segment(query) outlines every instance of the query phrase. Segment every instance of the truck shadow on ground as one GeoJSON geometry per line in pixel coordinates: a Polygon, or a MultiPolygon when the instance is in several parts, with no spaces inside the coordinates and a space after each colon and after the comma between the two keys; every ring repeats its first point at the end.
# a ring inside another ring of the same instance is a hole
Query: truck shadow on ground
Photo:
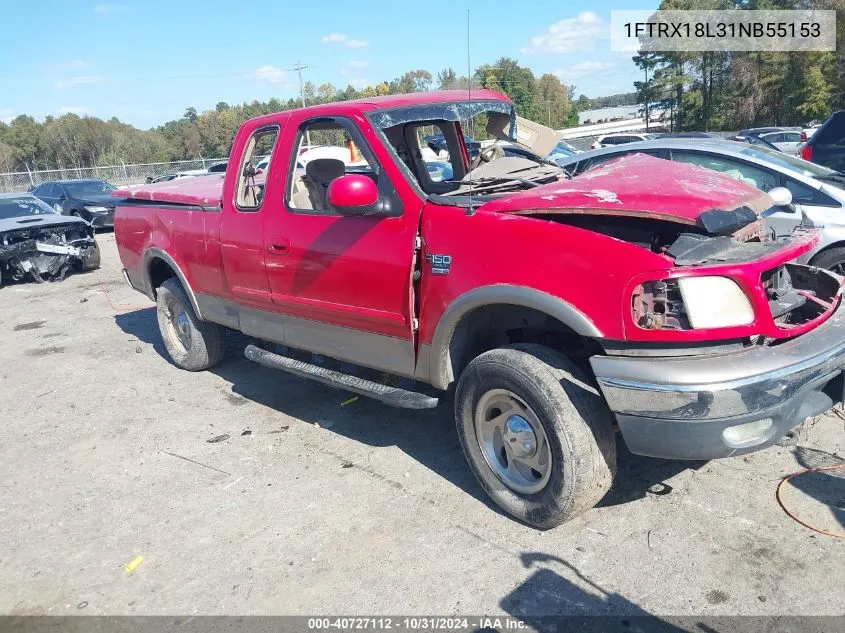
{"type": "MultiPolygon", "coordinates": [[[[657,631],[671,633],[688,630],[657,618],[623,596],[607,590],[586,576],[574,565],[560,557],[540,552],[523,552],[520,556],[523,567],[536,570],[525,581],[501,600],[499,605],[505,612],[539,633],[563,631],[567,630],[587,632],[639,630],[657,631]]],[[[506,624],[498,630],[508,630],[506,624]]]]}
{"type": "MultiPolygon", "coordinates": [[[[317,424],[330,431],[371,447],[395,446],[445,479],[501,514],[477,482],[463,456],[454,424],[452,393],[441,394],[438,408],[426,411],[397,409],[362,396],[346,406],[341,406],[352,394],[261,366],[245,359],[244,348],[254,339],[238,333],[229,333],[226,360],[210,370],[230,384],[231,398],[226,397],[229,405],[238,406],[247,401],[253,401],[310,424],[317,424]]],[[[704,462],[662,460],[634,456],[617,433],[618,473],[613,487],[598,506],[607,507],[627,503],[652,494],[668,494],[673,490],[666,480],[688,468],[699,468],[704,462]]],[[[166,362],[171,362],[159,334],[155,307],[115,315],[115,322],[122,331],[153,347],[166,362]]]]}
{"type": "MultiPolygon", "coordinates": [[[[841,526],[845,528],[845,468],[838,468],[833,470],[810,472],[804,473],[791,479],[787,485],[791,485],[803,493],[828,507],[832,516],[841,526]]],[[[797,445],[793,453],[796,460],[803,468],[823,468],[841,464],[845,461],[842,457],[820,450],[805,446],[797,445]]]]}

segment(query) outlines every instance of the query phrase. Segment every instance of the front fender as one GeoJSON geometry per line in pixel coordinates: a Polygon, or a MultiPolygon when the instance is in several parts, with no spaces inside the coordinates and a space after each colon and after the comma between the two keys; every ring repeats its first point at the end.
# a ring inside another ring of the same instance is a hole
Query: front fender
{"type": "Polygon", "coordinates": [[[598,328],[586,315],[566,301],[544,292],[529,287],[504,284],[497,284],[477,288],[463,294],[456,298],[445,311],[436,328],[429,352],[428,369],[430,383],[437,388],[446,389],[454,380],[450,350],[450,343],[458,325],[464,317],[481,307],[495,305],[514,305],[533,309],[548,315],[566,326],[579,335],[592,338],[603,338],[603,334],[598,328]]]}

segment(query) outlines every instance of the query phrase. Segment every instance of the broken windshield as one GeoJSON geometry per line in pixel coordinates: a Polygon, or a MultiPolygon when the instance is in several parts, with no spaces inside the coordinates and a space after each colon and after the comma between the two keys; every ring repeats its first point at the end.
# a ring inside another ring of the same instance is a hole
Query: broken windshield
{"type": "Polygon", "coordinates": [[[493,100],[481,101],[445,102],[377,110],[369,115],[371,122],[382,129],[389,128],[406,123],[430,121],[468,121],[482,114],[499,113],[507,115],[510,122],[508,140],[515,140],[515,123],[516,113],[513,105],[505,101],[493,100]]]}
{"type": "Polygon", "coordinates": [[[49,215],[57,213],[51,207],[33,196],[21,196],[9,198],[0,197],[0,219],[7,219],[37,215],[49,215]]]}
{"type": "Polygon", "coordinates": [[[533,186],[554,179],[563,173],[558,167],[525,148],[527,142],[544,144],[546,153],[559,141],[554,131],[518,117],[512,104],[503,100],[479,100],[473,101],[435,103],[377,110],[367,115],[397,159],[397,163],[423,192],[430,195],[459,195],[471,193],[495,194],[533,186]]]}

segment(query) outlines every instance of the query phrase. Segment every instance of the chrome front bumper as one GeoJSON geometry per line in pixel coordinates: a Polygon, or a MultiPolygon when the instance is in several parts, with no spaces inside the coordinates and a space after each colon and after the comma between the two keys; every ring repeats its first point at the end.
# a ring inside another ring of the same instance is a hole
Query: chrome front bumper
{"type": "Polygon", "coordinates": [[[845,387],[845,307],[841,306],[828,320],[811,332],[774,346],[749,347],[739,352],[717,355],[672,358],[593,356],[590,362],[605,399],[616,416],[630,451],[640,454],[672,458],[707,459],[748,452],[768,446],[809,417],[820,414],[842,400],[845,387]]]}

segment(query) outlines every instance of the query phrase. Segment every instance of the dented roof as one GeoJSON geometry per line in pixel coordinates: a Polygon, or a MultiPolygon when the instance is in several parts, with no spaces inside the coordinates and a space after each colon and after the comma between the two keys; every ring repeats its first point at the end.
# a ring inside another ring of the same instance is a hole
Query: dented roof
{"type": "Polygon", "coordinates": [[[656,218],[693,225],[700,224],[701,214],[714,209],[732,211],[744,206],[759,214],[773,205],[768,195],[753,187],[728,176],[697,166],[663,160],[643,154],[633,154],[607,163],[569,180],[563,180],[502,197],[482,205],[478,210],[520,214],[551,214],[574,213],[656,218]]]}

